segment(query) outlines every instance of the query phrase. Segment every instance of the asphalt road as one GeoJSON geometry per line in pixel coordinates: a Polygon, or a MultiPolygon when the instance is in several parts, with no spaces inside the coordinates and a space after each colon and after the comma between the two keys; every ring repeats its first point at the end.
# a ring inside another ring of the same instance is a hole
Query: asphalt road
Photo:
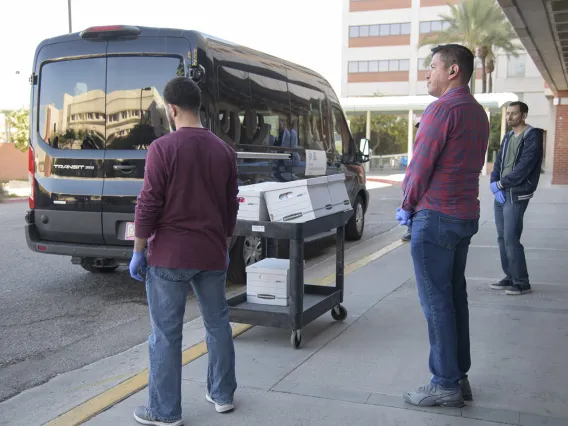
{"type": "MultiPolygon", "coordinates": [[[[0,233],[2,244],[0,257],[0,401],[7,399],[28,388],[36,386],[59,374],[76,369],[106,357],[119,353],[145,341],[150,332],[144,285],[130,278],[126,268],[120,268],[116,273],[105,275],[88,273],[78,266],[71,264],[70,258],[33,253],[27,247],[23,231],[24,215],[27,209],[27,202],[0,204],[0,233]]],[[[371,203],[366,216],[366,226],[363,241],[355,243],[348,243],[347,248],[395,228],[394,211],[400,202],[400,187],[395,186],[371,190],[371,203]]],[[[309,244],[306,250],[307,264],[313,264],[335,254],[333,237],[309,244]]],[[[186,310],[186,322],[199,314],[194,298],[189,298],[186,310]]]]}

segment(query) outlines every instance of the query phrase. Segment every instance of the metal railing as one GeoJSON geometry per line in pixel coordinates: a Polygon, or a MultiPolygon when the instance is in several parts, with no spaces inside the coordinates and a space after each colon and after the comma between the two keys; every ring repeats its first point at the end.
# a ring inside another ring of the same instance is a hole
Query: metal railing
{"type": "Polygon", "coordinates": [[[407,163],[408,153],[401,153],[403,154],[379,155],[373,155],[370,157],[369,168],[371,170],[405,170],[407,163]]]}

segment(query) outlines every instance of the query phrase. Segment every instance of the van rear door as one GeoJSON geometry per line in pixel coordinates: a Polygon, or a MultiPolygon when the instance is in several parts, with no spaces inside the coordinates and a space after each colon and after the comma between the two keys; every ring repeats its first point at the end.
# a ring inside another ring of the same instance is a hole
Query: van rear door
{"type": "Polygon", "coordinates": [[[162,95],[163,90],[168,81],[177,76],[183,76],[187,68],[186,59],[190,57],[191,48],[189,42],[183,37],[140,37],[135,39],[109,40],[107,52],[106,109],[107,117],[104,180],[102,195],[102,224],[105,243],[111,245],[130,245],[133,238],[133,216],[137,197],[142,187],[146,154],[149,146],[154,140],[170,132],[170,128],[162,95]]]}
{"type": "Polygon", "coordinates": [[[103,244],[101,220],[101,198],[103,186],[105,131],[105,114],[106,42],[94,43],[81,40],[55,43],[44,45],[37,53],[34,71],[38,83],[33,90],[32,146],[35,158],[35,178],[37,182],[35,198],[35,225],[40,238],[49,241],[89,244],[103,244]]]}

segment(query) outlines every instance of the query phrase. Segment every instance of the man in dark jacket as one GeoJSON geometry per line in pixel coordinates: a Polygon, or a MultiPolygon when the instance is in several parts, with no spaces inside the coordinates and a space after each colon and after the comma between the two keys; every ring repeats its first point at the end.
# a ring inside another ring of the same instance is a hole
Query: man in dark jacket
{"type": "Polygon", "coordinates": [[[502,268],[506,276],[499,283],[491,284],[491,288],[497,290],[505,290],[508,295],[521,295],[531,292],[523,245],[520,241],[523,228],[523,218],[528,205],[538,185],[541,169],[543,153],[543,131],[526,124],[525,120],[528,114],[528,106],[522,102],[512,102],[507,109],[507,121],[512,130],[505,135],[495,161],[490,187],[495,197],[494,208],[502,268]]]}

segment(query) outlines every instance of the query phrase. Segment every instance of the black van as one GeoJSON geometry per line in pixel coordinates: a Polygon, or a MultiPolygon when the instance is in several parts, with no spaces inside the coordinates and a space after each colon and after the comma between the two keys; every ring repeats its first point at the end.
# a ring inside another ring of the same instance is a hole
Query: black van
{"type": "MultiPolygon", "coordinates": [[[[306,150],[326,151],[327,174],[346,173],[346,184],[355,213],[347,229],[347,238],[357,241],[363,234],[365,214],[369,200],[362,163],[368,160],[353,140],[337,97],[328,82],[315,72],[290,62],[194,31],[126,26],[91,27],[80,33],[66,35],[43,41],[36,49],[31,84],[29,171],[32,189],[25,229],[28,246],[35,252],[72,256],[72,262],[91,272],[111,272],[131,258],[134,208],[143,180],[145,155],[151,142],[171,131],[161,93],[168,80],[177,75],[189,76],[199,83],[203,94],[202,123],[238,151],[240,184],[305,179],[306,150]]],[[[233,282],[244,282],[246,266],[260,260],[266,253],[266,246],[275,244],[254,238],[233,238],[229,276],[233,282]]]]}

